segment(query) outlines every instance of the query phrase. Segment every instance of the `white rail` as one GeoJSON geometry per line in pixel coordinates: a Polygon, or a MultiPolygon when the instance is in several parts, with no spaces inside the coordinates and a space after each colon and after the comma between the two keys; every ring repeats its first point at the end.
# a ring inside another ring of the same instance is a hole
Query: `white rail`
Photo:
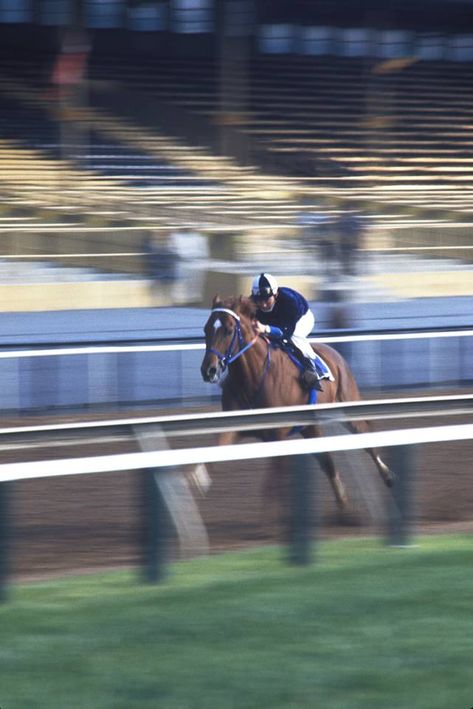
{"type": "MultiPolygon", "coordinates": [[[[159,352],[201,350],[205,350],[205,343],[182,343],[147,345],[122,345],[58,347],[45,349],[15,350],[0,351],[0,359],[33,358],[41,357],[125,353],[150,352],[159,352]]],[[[436,338],[467,337],[473,336],[473,329],[471,330],[455,330],[443,332],[432,331],[413,333],[388,333],[332,336],[324,337],[312,337],[308,340],[314,343],[318,342],[331,343],[377,341],[425,339],[436,338]]]]}
{"type": "Polygon", "coordinates": [[[468,440],[473,438],[473,424],[460,424],[456,425],[334,436],[312,439],[242,444],[225,446],[213,446],[176,450],[108,455],[79,458],[0,464],[0,483],[14,481],[40,478],[158,468],[216,462],[224,462],[305,454],[354,450],[373,447],[395,446],[437,442],[468,440]]]}
{"type": "Polygon", "coordinates": [[[381,399],[365,399],[358,401],[331,402],[306,405],[230,411],[208,411],[203,413],[162,415],[158,416],[102,419],[0,428],[0,436],[33,434],[70,433],[87,430],[156,425],[165,428],[171,425],[182,427],[182,435],[195,435],[193,424],[207,423],[209,427],[197,429],[200,434],[225,430],[254,430],[264,425],[265,428],[307,424],[314,421],[308,421],[304,415],[309,414],[319,421],[363,419],[376,420],[438,415],[473,414],[473,394],[426,397],[416,397],[381,399]],[[251,424],[245,423],[251,418],[251,424]]]}
{"type": "MultiPolygon", "coordinates": [[[[132,257],[141,258],[149,255],[148,252],[135,251],[133,252],[108,252],[44,253],[14,254],[0,254],[0,259],[4,260],[21,261],[44,260],[58,260],[82,258],[85,257],[91,259],[100,259],[112,257],[132,257]]],[[[370,247],[363,247],[359,249],[360,252],[375,253],[418,252],[453,251],[463,250],[468,251],[473,249],[473,245],[457,244],[459,245],[431,246],[370,247]]],[[[24,227],[14,226],[2,228],[0,225],[0,233],[4,232],[17,231],[26,232],[30,231],[37,232],[38,228],[34,225],[29,229],[24,227]]],[[[49,227],[61,232],[70,230],[64,229],[64,225],[49,225],[41,224],[40,230],[43,231],[49,227]]],[[[127,226],[121,230],[128,230],[127,226]]]]}

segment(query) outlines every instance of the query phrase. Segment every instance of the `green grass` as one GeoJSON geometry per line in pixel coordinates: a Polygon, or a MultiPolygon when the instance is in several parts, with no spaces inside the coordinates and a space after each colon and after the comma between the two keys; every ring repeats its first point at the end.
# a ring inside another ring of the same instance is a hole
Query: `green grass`
{"type": "Polygon", "coordinates": [[[301,708],[346,709],[468,709],[473,706],[473,573],[472,569],[473,539],[466,537],[421,538],[419,547],[403,550],[385,549],[373,539],[321,543],[316,563],[308,568],[287,567],[280,549],[263,549],[173,565],[168,581],[158,586],[142,586],[133,573],[109,573],[13,588],[11,601],[0,608],[0,709],[151,709],[297,709],[301,708]]]}

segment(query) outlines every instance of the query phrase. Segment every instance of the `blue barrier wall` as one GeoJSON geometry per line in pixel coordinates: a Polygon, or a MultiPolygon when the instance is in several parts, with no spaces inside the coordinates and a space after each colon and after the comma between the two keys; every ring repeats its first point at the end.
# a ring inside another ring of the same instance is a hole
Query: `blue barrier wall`
{"type": "MultiPolygon", "coordinates": [[[[19,358],[0,359],[0,382],[3,411],[70,409],[86,406],[206,403],[219,396],[218,387],[202,383],[200,375],[201,351],[179,351],[19,358]]],[[[202,340],[202,327],[209,313],[205,309],[164,308],[0,314],[0,350],[79,344],[122,344],[185,340],[190,337],[202,340]]],[[[361,389],[394,389],[400,387],[427,387],[464,385],[473,382],[473,337],[450,337],[438,339],[374,341],[344,344],[340,348],[349,360],[361,389]]],[[[405,302],[351,305],[351,326],[363,330],[390,330],[412,328],[464,327],[470,326],[473,298],[431,298],[405,302]]],[[[330,305],[313,303],[320,332],[330,328],[333,314],[330,305]]]]}

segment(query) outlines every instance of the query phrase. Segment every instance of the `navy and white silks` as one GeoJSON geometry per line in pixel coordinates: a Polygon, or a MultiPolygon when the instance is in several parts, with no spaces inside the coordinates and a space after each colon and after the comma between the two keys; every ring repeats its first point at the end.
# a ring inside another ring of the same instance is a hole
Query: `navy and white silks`
{"type": "Polygon", "coordinates": [[[279,287],[278,294],[274,307],[271,311],[258,310],[257,315],[259,321],[263,324],[272,327],[268,337],[276,340],[283,339],[291,340],[298,349],[307,357],[314,361],[315,354],[307,338],[314,326],[314,316],[309,307],[307,300],[299,293],[288,287],[279,287]]]}

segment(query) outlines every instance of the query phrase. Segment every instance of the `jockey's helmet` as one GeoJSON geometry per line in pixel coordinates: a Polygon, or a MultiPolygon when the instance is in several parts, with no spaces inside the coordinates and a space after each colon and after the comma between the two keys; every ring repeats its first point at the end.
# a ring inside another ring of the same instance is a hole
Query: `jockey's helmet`
{"type": "Polygon", "coordinates": [[[278,291],[278,285],[276,279],[270,273],[262,273],[253,279],[251,294],[253,298],[258,299],[256,298],[265,299],[269,298],[273,295],[276,295],[278,291]]]}

